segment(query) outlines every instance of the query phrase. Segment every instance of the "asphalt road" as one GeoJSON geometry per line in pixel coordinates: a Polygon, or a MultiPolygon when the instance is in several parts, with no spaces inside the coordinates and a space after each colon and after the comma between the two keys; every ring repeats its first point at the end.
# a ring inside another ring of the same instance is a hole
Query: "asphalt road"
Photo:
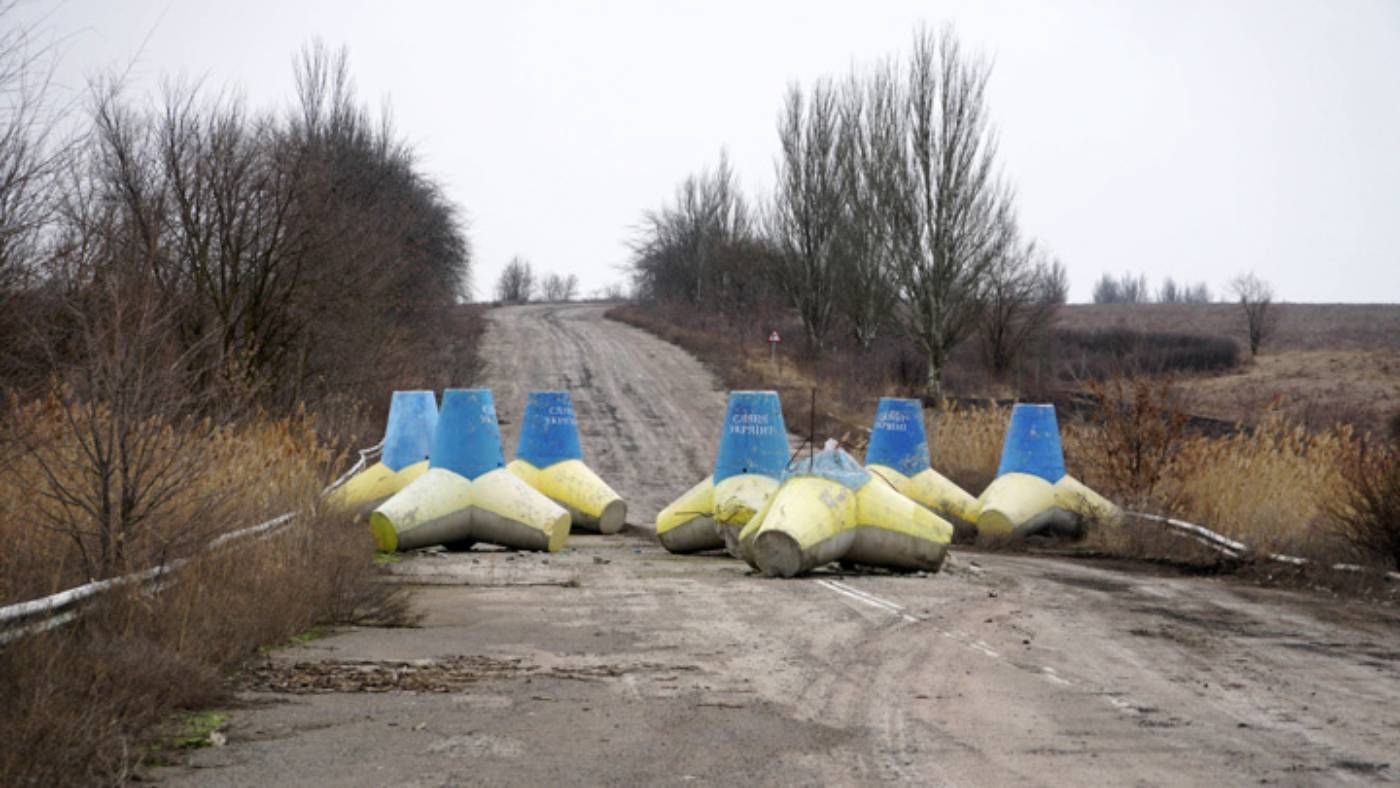
{"type": "Polygon", "coordinates": [[[603,307],[538,305],[492,311],[487,373],[511,448],[527,388],[564,387],[573,391],[587,458],[631,503],[630,527],[617,536],[574,536],[565,552],[551,555],[496,551],[417,556],[394,565],[399,581],[414,583],[424,622],[411,630],[352,629],[275,655],[232,711],[227,746],[199,750],[152,777],[175,783],[222,785],[705,784],[1231,784],[1262,783],[1325,785],[1400,779],[1400,619],[1393,611],[1316,594],[1260,589],[1226,578],[1187,577],[1125,564],[955,551],[944,572],[931,576],[855,576],[825,571],[797,580],[762,579],[727,557],[672,557],[655,544],[650,521],[665,503],[709,471],[725,394],[694,358],[642,332],[602,318],[603,307]]]}

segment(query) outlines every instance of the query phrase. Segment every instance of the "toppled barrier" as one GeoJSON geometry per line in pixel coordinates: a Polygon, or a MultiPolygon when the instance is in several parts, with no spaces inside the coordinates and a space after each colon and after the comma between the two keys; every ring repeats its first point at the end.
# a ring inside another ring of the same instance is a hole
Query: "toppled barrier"
{"type": "Polygon", "coordinates": [[[723,431],[712,474],[687,491],[658,514],[656,525],[658,538],[666,549],[674,553],[690,553],[729,547],[732,554],[739,555],[739,534],[777,489],[788,460],[789,446],[779,398],[774,391],[734,391],[729,394],[723,431]]]}
{"type": "Polygon", "coordinates": [[[405,550],[440,544],[462,549],[478,542],[514,548],[554,552],[565,546],[570,526],[569,513],[506,469],[492,393],[485,389],[448,389],[444,393],[426,472],[370,513],[370,527],[381,551],[405,550]]]}
{"type": "Polygon", "coordinates": [[[328,506],[358,514],[373,509],[407,486],[426,472],[438,416],[436,399],[432,391],[394,391],[391,400],[380,460],[352,477],[328,497],[328,506]]]}
{"type": "Polygon", "coordinates": [[[897,491],[945,518],[966,524],[967,528],[975,528],[981,507],[979,500],[933,469],[930,462],[930,452],[923,420],[922,402],[915,399],[884,397],[879,402],[865,458],[866,469],[889,482],[897,491]]]}
{"type": "Polygon", "coordinates": [[[1054,406],[1047,404],[1016,404],[1013,409],[1005,439],[997,478],[982,492],[977,523],[979,535],[997,538],[1026,536],[1040,533],[1074,536],[1082,535],[1086,522],[1115,523],[1121,521],[1122,513],[1117,506],[1067,474],[1054,406]]]}
{"type": "Polygon", "coordinates": [[[953,535],[953,526],[864,468],[830,439],[823,451],[791,468],[766,507],[753,518],[739,535],[739,553],[746,562],[768,576],[791,577],[832,562],[906,570],[936,571],[941,567],[953,535]]]}
{"type": "Polygon", "coordinates": [[[567,510],[575,527],[605,534],[617,533],[625,525],[627,506],[619,495],[583,462],[575,412],[570,395],[565,391],[531,391],[528,396],[515,457],[506,468],[530,486],[567,510]]]}

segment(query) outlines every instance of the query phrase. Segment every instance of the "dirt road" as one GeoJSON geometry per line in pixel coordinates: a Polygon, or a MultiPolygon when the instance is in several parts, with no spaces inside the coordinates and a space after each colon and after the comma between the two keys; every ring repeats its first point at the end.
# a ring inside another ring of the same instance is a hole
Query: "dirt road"
{"type": "Polygon", "coordinates": [[[1393,612],[1312,595],[1252,588],[1227,579],[1184,577],[1119,565],[958,551],[938,576],[853,576],[830,572],[790,581],[753,578],[742,564],[722,557],[673,557],[659,548],[649,530],[651,517],[669,498],[707,473],[724,396],[697,362],[642,332],[603,320],[599,306],[534,306],[493,312],[489,375],[511,444],[525,388],[565,386],[573,390],[588,458],[632,503],[634,527],[615,537],[577,536],[555,555],[480,552],[412,557],[394,566],[401,581],[417,583],[423,626],[404,630],[357,629],[279,653],[255,674],[227,730],[228,746],[194,751],[187,765],[154,775],[176,783],[227,785],[691,784],[916,782],[938,784],[1332,784],[1400,778],[1400,618],[1393,612]]]}

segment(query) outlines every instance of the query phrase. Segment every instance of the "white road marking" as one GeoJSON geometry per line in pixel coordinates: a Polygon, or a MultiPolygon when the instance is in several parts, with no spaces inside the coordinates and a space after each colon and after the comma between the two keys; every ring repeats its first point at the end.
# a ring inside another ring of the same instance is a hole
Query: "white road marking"
{"type": "Polygon", "coordinates": [[[817,584],[867,605],[874,607],[899,616],[904,620],[910,622],[916,622],[921,619],[907,613],[903,607],[893,602],[868,593],[836,581],[819,579],[817,584]]]}

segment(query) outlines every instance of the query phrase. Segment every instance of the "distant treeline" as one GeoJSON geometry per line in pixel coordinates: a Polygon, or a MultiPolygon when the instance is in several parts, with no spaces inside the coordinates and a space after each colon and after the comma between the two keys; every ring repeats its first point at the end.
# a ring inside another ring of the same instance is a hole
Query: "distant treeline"
{"type": "Polygon", "coordinates": [[[1127,304],[1150,303],[1177,304],[1207,304],[1214,300],[1209,286],[1203,282],[1192,285],[1185,283],[1178,283],[1171,277],[1166,277],[1155,292],[1151,290],[1146,275],[1125,273],[1117,277],[1105,273],[1095,284],[1092,297],[1095,304],[1127,304]]]}

